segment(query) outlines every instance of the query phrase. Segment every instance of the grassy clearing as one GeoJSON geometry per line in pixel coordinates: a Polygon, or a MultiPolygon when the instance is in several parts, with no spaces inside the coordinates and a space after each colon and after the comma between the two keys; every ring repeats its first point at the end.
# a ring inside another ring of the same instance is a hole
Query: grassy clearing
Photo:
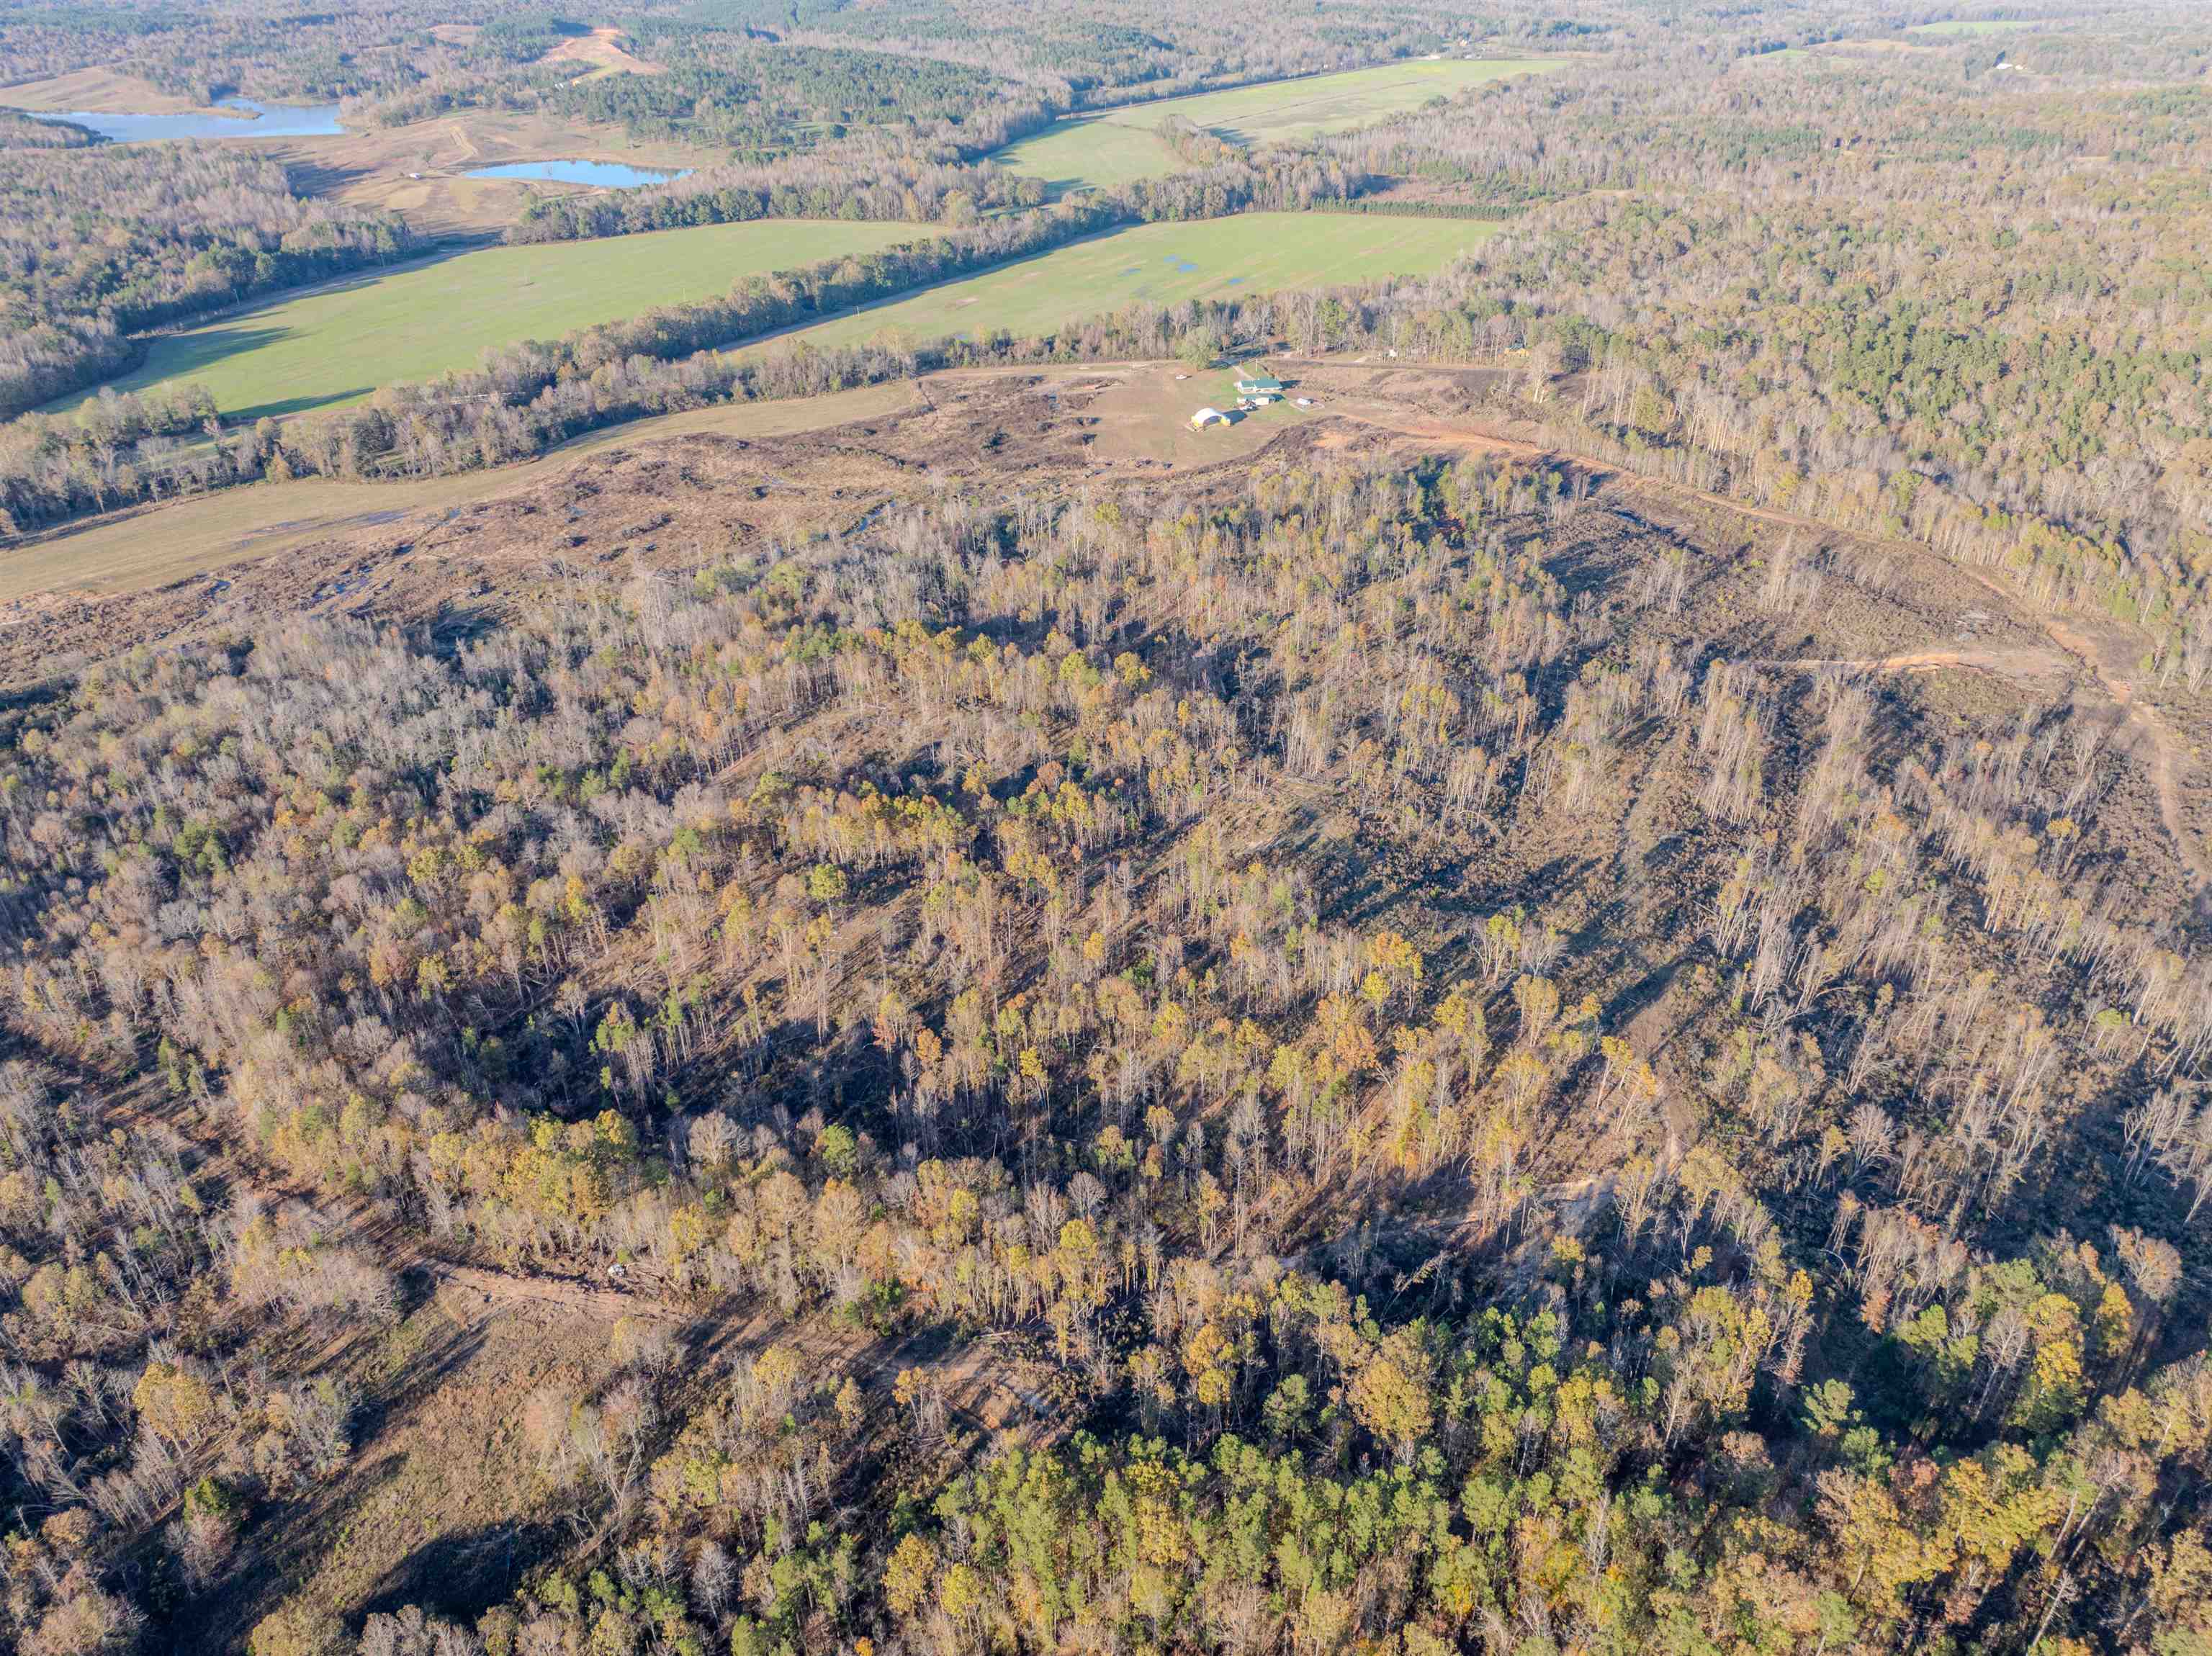
{"type": "Polygon", "coordinates": [[[1495,223],[1371,215],[1281,213],[1239,215],[1218,220],[1140,225],[1053,251],[1009,266],[802,330],[796,337],[820,345],[845,344],[884,337],[917,341],[951,336],[976,337],[1000,329],[1017,337],[1033,336],[1140,300],[1159,304],[1339,284],[1387,276],[1431,272],[1498,232],[1495,223]]]}
{"type": "Polygon", "coordinates": [[[331,1610],[357,1623],[367,1611],[428,1600],[466,1616],[507,1597],[525,1570],[563,1534],[562,1516],[577,1504],[547,1477],[522,1428],[523,1402],[541,1386],[580,1393],[605,1380],[611,1368],[608,1329],[597,1319],[538,1307],[489,1307],[467,1289],[445,1288],[389,1329],[372,1330],[339,1363],[368,1400],[374,1429],[347,1469],[307,1496],[282,1507],[258,1538],[258,1568],[238,1569],[180,1625],[179,1656],[245,1649],[249,1629],[285,1595],[331,1610]]]}
{"type": "Polygon", "coordinates": [[[904,224],[767,221],[588,241],[488,249],[392,273],[368,273],[155,341],[140,371],[113,383],[126,391],[171,381],[204,384],[228,416],[248,419],[335,405],[363,398],[378,386],[472,367],[485,349],[638,314],[655,306],[695,301],[725,291],[740,277],[884,247],[914,237],[916,228],[904,224]]]}
{"type": "Polygon", "coordinates": [[[1103,115],[1061,120],[1046,131],[996,154],[993,158],[1018,174],[1042,177],[1054,198],[1081,190],[1109,188],[1141,179],[1165,175],[1182,164],[1149,125],[1103,115]]]}
{"type": "MultiPolygon", "coordinates": [[[[1328,398],[1318,399],[1313,408],[1301,409],[1289,399],[1237,415],[1234,384],[1240,373],[1267,372],[1267,364],[1253,362],[1237,368],[1194,373],[1170,364],[1131,371],[1091,403],[1088,411],[1098,422],[1093,452],[1103,461],[1148,460],[1180,467],[1211,464],[1249,455],[1287,428],[1324,417],[1328,398]],[[1203,405],[1232,413],[1233,424],[1193,429],[1189,416],[1203,405]]],[[[1292,373],[1285,378],[1291,398],[1309,395],[1292,373]]]]}
{"type": "Polygon", "coordinates": [[[903,381],[827,396],[718,407],[614,426],[579,438],[539,459],[514,466],[416,481],[371,483],[308,479],[229,489],[96,520],[42,537],[0,555],[0,604],[41,591],[117,592],[152,588],[243,559],[292,550],[349,531],[390,523],[415,513],[450,509],[520,491],[544,476],[594,450],[702,432],[749,438],[769,437],[885,416],[913,403],[914,387],[903,381]]]}
{"type": "Polygon", "coordinates": [[[1154,134],[1161,120],[1177,114],[1233,142],[1249,146],[1344,130],[1417,107],[1429,99],[1516,74],[1551,70],[1563,66],[1565,59],[1420,60],[1147,103],[1059,122],[1050,130],[1003,149],[993,158],[1017,173],[1044,178],[1055,191],[1113,185],[1175,170],[1176,160],[1154,134]]]}

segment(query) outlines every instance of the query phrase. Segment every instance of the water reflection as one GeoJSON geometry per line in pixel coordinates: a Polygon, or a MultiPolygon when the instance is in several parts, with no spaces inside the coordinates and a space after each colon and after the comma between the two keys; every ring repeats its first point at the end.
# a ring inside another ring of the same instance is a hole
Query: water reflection
{"type": "Polygon", "coordinates": [[[689,169],[672,172],[635,167],[623,164],[587,160],[555,160],[504,164],[471,171],[466,176],[479,179],[520,179],[569,183],[617,189],[663,183],[687,175],[689,169]]]}
{"type": "Polygon", "coordinates": [[[341,134],[337,104],[307,106],[261,105],[240,96],[222,100],[216,108],[165,114],[69,112],[52,117],[82,126],[112,141],[122,143],[224,138],[270,138],[341,134]]]}

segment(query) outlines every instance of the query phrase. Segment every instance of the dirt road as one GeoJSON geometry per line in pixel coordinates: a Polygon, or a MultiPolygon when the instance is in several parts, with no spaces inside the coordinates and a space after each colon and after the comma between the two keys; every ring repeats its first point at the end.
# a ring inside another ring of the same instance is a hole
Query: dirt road
{"type": "MultiPolygon", "coordinates": [[[[2191,836],[2183,806],[2180,779],[2191,764],[2190,748],[2160,713],[2142,700],[2112,656],[2114,652],[2059,616],[2030,605],[1990,573],[1972,566],[1944,559],[1946,564],[2033,622],[2055,646],[2056,654],[2038,651],[1936,651],[1865,661],[1803,662],[1775,664],[1853,666],[1870,670],[1935,670],[1949,665],[1975,668],[2011,676],[2033,676],[2067,667],[2083,676],[2121,711],[2124,722],[2146,751],[2161,821],[2197,891],[2212,890],[2212,852],[2191,836]]],[[[1575,465],[1623,494],[1641,494],[1695,503],[1761,523],[1879,544],[1892,544],[1917,554],[1941,557],[1919,542],[1887,543],[1813,519],[1761,507],[1675,482],[1623,471],[1610,462],[1516,436],[1488,422],[1406,415],[1384,404],[1352,403],[1334,409],[1340,417],[1414,440],[1468,451],[1553,458],[1575,465]]],[[[1348,365],[1328,364],[1404,370],[1401,363],[1348,365]]]]}

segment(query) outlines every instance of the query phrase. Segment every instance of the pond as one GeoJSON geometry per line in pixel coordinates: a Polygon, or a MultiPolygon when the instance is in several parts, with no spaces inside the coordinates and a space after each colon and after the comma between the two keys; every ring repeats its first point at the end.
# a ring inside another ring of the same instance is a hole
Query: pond
{"type": "Polygon", "coordinates": [[[69,112],[55,117],[86,128],[111,141],[123,143],[223,138],[271,138],[341,134],[338,104],[305,106],[261,105],[239,96],[223,99],[216,108],[166,114],[69,112]]]}
{"type": "Polygon", "coordinates": [[[663,183],[687,175],[690,169],[666,171],[640,168],[623,164],[586,160],[559,160],[511,163],[474,170],[465,175],[471,178],[514,179],[569,183],[614,189],[624,189],[663,183]]]}

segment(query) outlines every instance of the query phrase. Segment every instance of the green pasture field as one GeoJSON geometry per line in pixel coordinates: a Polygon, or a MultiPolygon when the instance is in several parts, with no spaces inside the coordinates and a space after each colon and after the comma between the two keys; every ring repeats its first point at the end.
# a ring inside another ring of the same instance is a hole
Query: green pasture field
{"type": "Polygon", "coordinates": [[[474,367],[485,349],[636,315],[657,306],[694,302],[726,291],[741,277],[880,249],[927,232],[905,223],[759,221],[592,240],[489,248],[388,272],[367,272],[226,315],[217,321],[154,340],[139,369],[112,384],[125,391],[173,381],[204,385],[225,415],[236,420],[283,415],[361,400],[379,386],[474,367]]]}
{"type": "Polygon", "coordinates": [[[1389,276],[1432,273],[1498,232],[1492,222],[1342,214],[1254,213],[1204,221],[1154,223],[1113,232],[899,300],[817,324],[785,337],[828,347],[884,338],[918,342],[951,336],[978,337],[1001,329],[1018,337],[1051,332],[1066,322],[1109,312],[1139,300],[1159,304],[1340,284],[1389,276]]]}
{"type": "Polygon", "coordinates": [[[1416,108],[1431,97],[1453,95],[1466,88],[1517,74],[1557,70],[1566,59],[1498,60],[1424,59],[1146,103],[1061,120],[1049,129],[998,152],[991,158],[1018,174],[1043,178],[1055,194],[1085,188],[1105,188],[1176,170],[1180,163],[1156,135],[1160,122],[1176,114],[1246,147],[1344,130],[1416,108]]]}

